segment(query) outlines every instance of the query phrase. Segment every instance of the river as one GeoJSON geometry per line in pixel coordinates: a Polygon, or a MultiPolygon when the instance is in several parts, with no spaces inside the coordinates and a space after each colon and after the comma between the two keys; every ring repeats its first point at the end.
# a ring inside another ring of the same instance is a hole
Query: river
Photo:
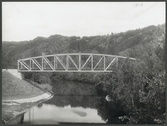
{"type": "Polygon", "coordinates": [[[49,124],[70,123],[106,123],[107,120],[102,119],[101,115],[102,116],[100,108],[103,108],[100,102],[107,102],[104,96],[101,97],[96,95],[94,89],[94,85],[86,83],[83,83],[71,81],[64,81],[58,80],[60,81],[51,81],[52,90],[55,94],[53,98],[37,106],[33,107],[30,111],[25,114],[24,119],[24,123],[27,124],[49,124]]]}
{"type": "MultiPolygon", "coordinates": [[[[112,114],[112,113],[109,106],[110,102],[106,101],[105,96],[98,96],[96,93],[94,84],[84,83],[71,81],[57,80],[52,80],[51,79],[50,84],[52,87],[52,91],[54,92],[54,96],[53,98],[30,109],[24,116],[23,124],[51,124],[72,123],[88,123],[86,124],[95,123],[108,123],[108,119],[109,121],[112,114]]],[[[16,70],[7,70],[15,76],[19,78],[21,78],[20,72],[19,74],[16,70]]]]}

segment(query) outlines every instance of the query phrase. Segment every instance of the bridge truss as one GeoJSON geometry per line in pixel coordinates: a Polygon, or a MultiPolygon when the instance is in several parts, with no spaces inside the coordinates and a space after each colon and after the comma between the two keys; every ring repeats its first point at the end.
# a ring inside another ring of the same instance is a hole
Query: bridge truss
{"type": "MultiPolygon", "coordinates": [[[[113,70],[117,68],[122,61],[123,63],[126,58],[127,60],[127,57],[112,55],[100,54],[82,53],[68,53],[66,54],[61,54],[45,55],[23,59],[19,59],[18,62],[18,71],[21,72],[113,72],[113,70]]],[[[134,58],[129,58],[129,59],[133,60],[137,60],[134,58]]]]}

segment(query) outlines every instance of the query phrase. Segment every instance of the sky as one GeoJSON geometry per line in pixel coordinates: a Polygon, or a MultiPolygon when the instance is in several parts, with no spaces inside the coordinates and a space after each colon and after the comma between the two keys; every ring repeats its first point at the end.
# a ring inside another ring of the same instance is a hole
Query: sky
{"type": "Polygon", "coordinates": [[[38,36],[47,37],[51,35],[59,34],[65,36],[79,36],[81,37],[86,36],[105,35],[113,33],[118,33],[145,27],[152,25],[159,25],[166,23],[165,18],[166,20],[166,9],[165,2],[2,2],[2,41],[21,41],[32,40],[38,36]]]}

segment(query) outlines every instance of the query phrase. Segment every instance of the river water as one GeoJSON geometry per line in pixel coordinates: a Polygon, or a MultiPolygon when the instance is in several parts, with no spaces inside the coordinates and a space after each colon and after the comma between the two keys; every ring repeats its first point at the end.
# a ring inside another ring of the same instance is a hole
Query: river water
{"type": "MultiPolygon", "coordinates": [[[[51,99],[32,108],[26,114],[25,112],[23,124],[51,124],[72,123],[107,123],[108,119],[109,119],[110,115],[108,107],[110,103],[106,101],[105,96],[97,96],[94,84],[84,83],[71,81],[57,80],[52,80],[51,79],[50,84],[52,86],[52,90],[54,93],[54,97],[51,99]]],[[[7,71],[9,72],[20,79],[21,79],[21,74],[15,69],[8,69],[7,71]]]]}
{"type": "Polygon", "coordinates": [[[105,110],[107,101],[105,100],[105,96],[97,96],[95,92],[94,85],[92,84],[78,82],[70,81],[62,81],[64,80],[55,81],[51,80],[50,85],[52,86],[52,90],[54,93],[54,97],[51,99],[32,108],[30,111],[25,114],[24,119],[24,124],[50,124],[71,123],[106,123],[107,121],[106,115],[104,113],[105,110]]]}

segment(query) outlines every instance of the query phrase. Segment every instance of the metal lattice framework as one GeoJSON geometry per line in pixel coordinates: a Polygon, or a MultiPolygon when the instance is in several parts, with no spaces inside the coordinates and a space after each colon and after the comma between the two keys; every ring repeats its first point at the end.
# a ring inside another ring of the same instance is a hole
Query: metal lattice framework
{"type": "MultiPolygon", "coordinates": [[[[113,70],[117,68],[121,62],[128,58],[126,57],[114,55],[99,54],[83,53],[68,53],[66,54],[62,54],[44,55],[36,57],[32,57],[24,59],[19,59],[18,62],[18,71],[21,72],[113,72],[113,70]]],[[[137,60],[134,58],[129,58],[129,59],[133,60],[137,60]]]]}

